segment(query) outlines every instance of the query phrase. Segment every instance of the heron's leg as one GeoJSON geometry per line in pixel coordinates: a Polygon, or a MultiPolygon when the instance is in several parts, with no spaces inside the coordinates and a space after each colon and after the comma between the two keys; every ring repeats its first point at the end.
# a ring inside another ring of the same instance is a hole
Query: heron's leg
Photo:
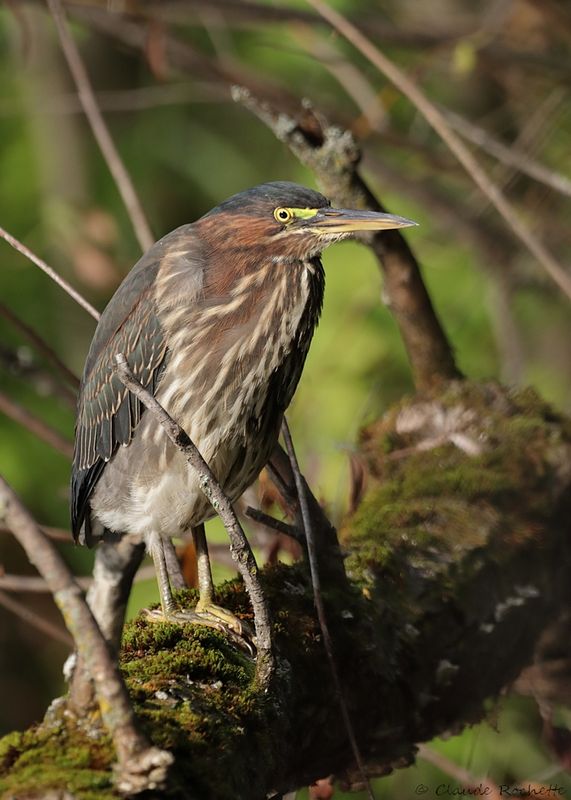
{"type": "Polygon", "coordinates": [[[153,534],[149,537],[147,545],[153,558],[161,600],[161,610],[147,610],[146,614],[150,621],[167,621],[180,624],[188,623],[205,625],[226,633],[238,644],[252,654],[253,649],[250,643],[252,638],[247,626],[230,612],[212,603],[214,590],[204,529],[202,525],[192,531],[197,552],[199,584],[199,600],[195,610],[177,607],[173,599],[164,539],[157,534],[153,534]]]}
{"type": "Polygon", "coordinates": [[[252,634],[247,625],[241,621],[229,611],[214,603],[214,586],[204,524],[200,524],[191,529],[196,552],[198,579],[199,598],[196,608],[196,613],[204,619],[210,619],[214,622],[218,621],[223,625],[233,630],[240,635],[247,635],[252,639],[252,634]]]}
{"type": "Polygon", "coordinates": [[[214,592],[214,588],[209,555],[205,532],[204,524],[203,523],[191,529],[196,553],[198,578],[199,598],[197,609],[206,608],[213,605],[214,592]]]}
{"type": "Polygon", "coordinates": [[[172,615],[175,610],[175,606],[171,590],[163,537],[153,532],[149,538],[148,546],[154,563],[159,590],[161,605],[164,617],[166,618],[172,615]]]}

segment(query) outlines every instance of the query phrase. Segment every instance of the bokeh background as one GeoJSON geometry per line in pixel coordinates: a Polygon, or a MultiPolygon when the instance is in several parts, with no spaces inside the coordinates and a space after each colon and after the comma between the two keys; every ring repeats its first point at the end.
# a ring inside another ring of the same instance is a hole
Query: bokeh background
{"type": "MultiPolygon", "coordinates": [[[[200,216],[232,193],[267,180],[291,180],[314,186],[314,179],[258,120],[230,99],[230,84],[243,83],[287,109],[304,96],[333,121],[354,131],[364,148],[363,173],[388,209],[421,223],[406,236],[423,266],[425,279],[463,371],[473,379],[494,377],[513,385],[532,385],[560,410],[571,411],[571,319],[568,300],[518,242],[414,107],[340,37],[332,34],[306,2],[244,2],[221,0],[153,3],[133,0],[125,17],[122,3],[66,3],[74,31],[110,130],[136,186],[156,237],[200,216]]],[[[452,0],[339,1],[331,4],[354,21],[444,109],[451,124],[471,140],[474,152],[529,226],[563,264],[568,263],[571,180],[571,10],[565,0],[452,0]],[[547,176],[540,182],[489,151],[500,143],[525,166],[541,164],[547,176]]],[[[0,225],[40,254],[100,310],[141,253],[127,214],[81,110],[44,3],[11,2],[0,7],[0,225]]],[[[289,417],[304,472],[336,521],[348,507],[348,465],[359,429],[412,389],[406,357],[395,325],[382,301],[382,282],[377,264],[367,249],[348,242],[325,253],[327,285],[324,313],[289,417]]],[[[69,457],[64,453],[74,434],[73,392],[10,318],[10,312],[35,329],[76,374],[80,374],[94,328],[93,320],[32,264],[0,241],[0,470],[43,525],[67,531],[69,457]],[[23,409],[57,432],[62,441],[54,448],[14,419],[23,409]]],[[[377,797],[410,797],[418,784],[459,786],[443,758],[495,784],[556,784],[571,792],[560,758],[543,735],[541,718],[532,700],[511,695],[490,703],[486,723],[430,745],[439,767],[420,758],[417,765],[375,782],[377,797]]],[[[0,528],[0,734],[39,720],[51,698],[64,691],[61,666],[70,649],[60,637],[64,630],[48,594],[8,591],[5,576],[35,574],[11,536],[0,528]],[[38,629],[41,621],[51,623],[58,631],[38,629]]],[[[60,547],[77,574],[88,576],[94,554],[63,542],[60,547]]],[[[137,582],[128,613],[157,600],[155,583],[151,580],[137,582]]],[[[222,544],[225,533],[213,522],[209,536],[222,544]]],[[[233,574],[221,562],[216,568],[219,580],[233,574]]],[[[566,709],[560,708],[561,724],[570,723],[566,709]]]]}

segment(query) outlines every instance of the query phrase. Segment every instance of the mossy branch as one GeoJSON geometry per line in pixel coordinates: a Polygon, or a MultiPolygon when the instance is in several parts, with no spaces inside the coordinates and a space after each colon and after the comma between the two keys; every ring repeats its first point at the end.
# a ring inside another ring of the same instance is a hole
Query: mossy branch
{"type": "Polygon", "coordinates": [[[128,793],[135,793],[166,784],[167,771],[173,759],[170,753],[154,747],[140,729],[118,667],[74,577],[52,542],[42,531],[5,480],[0,475],[0,514],[46,582],[72,636],[79,655],[84,661],[94,683],[98,708],[112,742],[118,763],[116,784],[128,793]]]}
{"type": "MultiPolygon", "coordinates": [[[[567,572],[571,521],[571,425],[528,391],[514,395],[494,384],[453,383],[441,395],[427,394],[405,401],[362,435],[360,453],[367,486],[357,511],[342,528],[349,584],[325,583],[323,589],[338,665],[360,748],[370,774],[379,774],[414,760],[415,744],[482,718],[484,700],[497,695],[532,659],[537,639],[568,599],[567,572]]],[[[200,628],[150,624],[140,617],[126,627],[121,664],[138,716],[155,743],[175,754],[176,766],[170,797],[210,799],[263,800],[332,773],[351,781],[354,767],[334,695],[314,609],[311,584],[305,564],[266,569],[261,576],[271,609],[276,656],[276,679],[269,694],[256,689],[253,664],[216,632],[200,628]]],[[[112,748],[101,732],[97,717],[76,723],[57,706],[39,729],[11,735],[0,744],[0,790],[21,798],[31,788],[64,787],[76,798],[114,797],[111,779],[112,748]]],[[[239,580],[220,586],[220,602],[239,615],[251,616],[246,592],[239,580]]]]}

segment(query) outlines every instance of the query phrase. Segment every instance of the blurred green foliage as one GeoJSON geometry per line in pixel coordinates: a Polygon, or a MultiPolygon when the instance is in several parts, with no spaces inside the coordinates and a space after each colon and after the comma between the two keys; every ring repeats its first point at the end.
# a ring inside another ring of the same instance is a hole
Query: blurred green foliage
{"type": "MultiPolygon", "coordinates": [[[[364,149],[398,169],[410,191],[398,189],[366,164],[365,173],[389,210],[421,222],[407,237],[423,265],[427,285],[465,373],[474,378],[494,376],[531,384],[563,410],[571,410],[570,327],[568,304],[516,247],[495,217],[505,239],[497,253],[510,252],[509,263],[492,258],[459,233],[453,206],[474,224],[494,218],[456,168],[440,173],[437,162],[448,158],[418,115],[346,44],[335,43],[369,82],[385,112],[384,137],[368,130],[364,149]],[[448,190],[453,205],[447,218],[419,200],[414,187],[429,180],[448,190]],[[503,272],[517,275],[507,298],[500,293],[503,272]],[[515,348],[522,363],[509,362],[515,348]]],[[[25,27],[7,7],[0,9],[0,224],[40,254],[100,309],[139,255],[137,243],[114,184],[76,104],[50,21],[39,6],[25,5],[25,27]]],[[[268,130],[202,77],[165,69],[172,82],[155,73],[143,56],[79,25],[75,29],[97,91],[126,98],[124,109],[106,113],[114,138],[137,187],[157,238],[180,224],[191,221],[234,192],[267,180],[286,179],[314,186],[314,180],[268,130]],[[151,87],[145,107],[131,108],[141,87],[151,87]],[[175,86],[179,99],[161,100],[175,86]]],[[[381,301],[383,280],[370,252],[350,242],[325,253],[327,284],[324,312],[289,416],[302,465],[317,495],[325,499],[334,519],[339,519],[348,504],[348,459],[360,428],[413,388],[404,349],[392,317],[381,301]]],[[[306,97],[344,123],[362,123],[363,112],[313,51],[318,33],[304,26],[265,24],[233,27],[207,15],[176,31],[181,40],[211,57],[218,57],[306,97]]],[[[507,82],[478,70],[479,49],[468,36],[461,51],[403,50],[393,43],[387,50],[420,76],[433,98],[498,125],[499,133],[517,132],[526,118],[525,98],[508,96],[507,82]]],[[[476,774],[511,783],[537,775],[561,782],[561,776],[548,774],[553,760],[540,743],[539,717],[529,702],[503,702],[496,730],[485,724],[433,747],[476,774]]],[[[40,333],[75,372],[80,373],[94,327],[93,321],[28,261],[1,242],[0,300],[40,333]]],[[[44,640],[0,609],[0,670],[7,699],[0,704],[0,732],[30,723],[61,687],[58,673],[63,649],[44,640]]],[[[66,528],[68,524],[68,460],[6,416],[0,413],[0,470],[43,524],[66,528]]],[[[0,317],[0,391],[71,439],[75,417],[43,373],[51,369],[8,322],[0,317]]],[[[511,176],[509,187],[531,224],[563,254],[559,229],[551,229],[566,207],[511,176]]],[[[543,131],[542,150],[534,155],[557,168],[571,167],[568,103],[543,131]]],[[[378,797],[409,797],[420,783],[433,787],[447,779],[421,760],[417,765],[378,782],[378,797]]],[[[416,4],[362,4],[379,22],[430,29],[430,13],[416,4]]],[[[0,562],[7,572],[32,572],[8,537],[0,533],[0,562]]],[[[77,572],[88,573],[94,554],[65,545],[61,550],[77,572]]],[[[480,14],[458,0],[441,4],[453,20],[481,22],[480,14]]],[[[136,585],[129,612],[157,599],[153,580],[136,585]]],[[[554,88],[537,73],[528,91],[539,95],[554,88]]],[[[222,527],[212,522],[210,537],[224,542],[222,527]]],[[[351,13],[355,5],[348,1],[336,7],[351,13]]],[[[34,605],[55,616],[42,599],[34,605]]],[[[307,10],[304,2],[287,6],[307,10]]],[[[219,567],[217,578],[230,573],[219,567]]]]}

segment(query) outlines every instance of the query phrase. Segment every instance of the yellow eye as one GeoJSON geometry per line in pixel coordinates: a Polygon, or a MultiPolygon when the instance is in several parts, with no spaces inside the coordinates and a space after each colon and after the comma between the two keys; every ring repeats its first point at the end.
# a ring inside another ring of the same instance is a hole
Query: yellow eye
{"type": "Polygon", "coordinates": [[[293,214],[291,210],[286,208],[276,208],[274,212],[274,217],[279,223],[285,224],[289,222],[293,218],[293,214]]]}

